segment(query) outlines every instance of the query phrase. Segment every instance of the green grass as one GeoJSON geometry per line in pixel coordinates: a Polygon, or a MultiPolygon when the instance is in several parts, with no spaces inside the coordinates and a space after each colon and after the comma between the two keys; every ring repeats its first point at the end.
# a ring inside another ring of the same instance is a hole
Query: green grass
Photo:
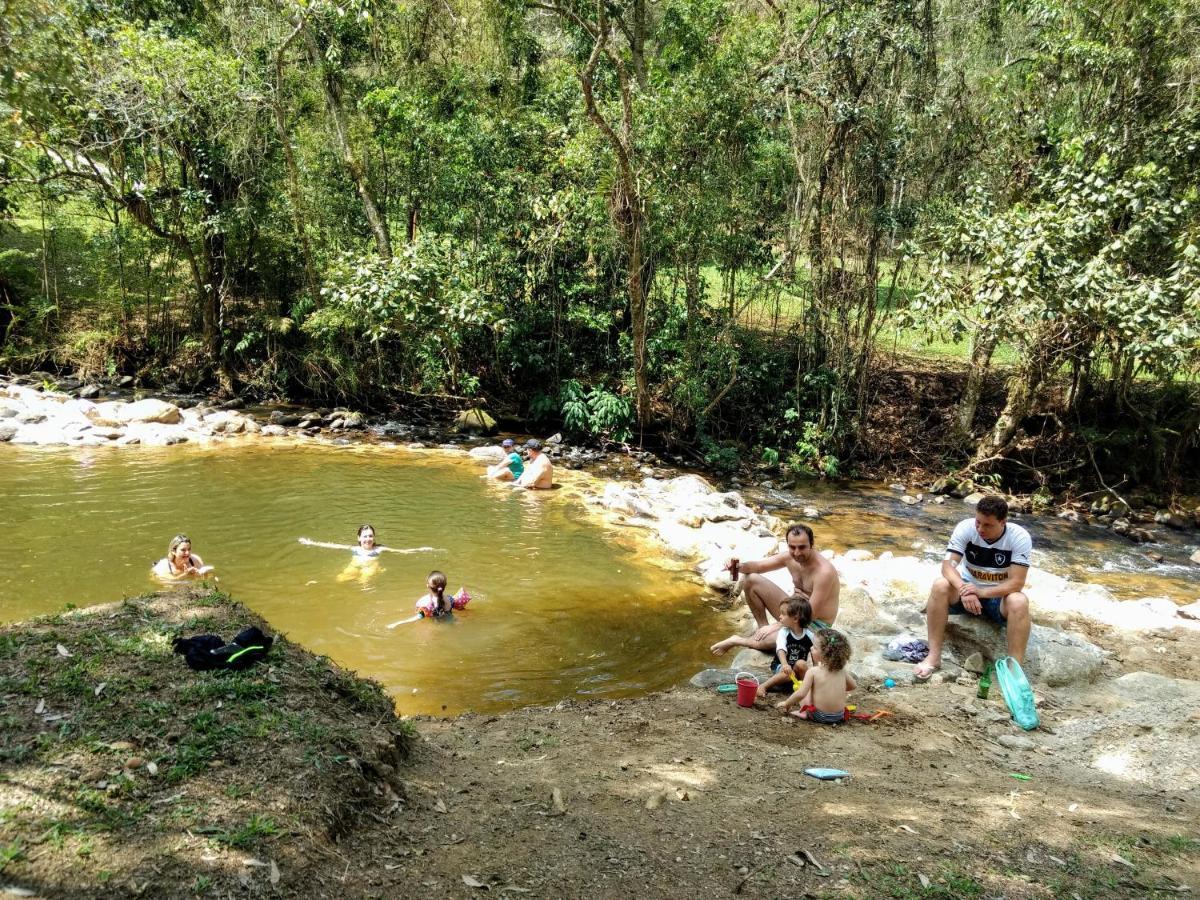
{"type": "Polygon", "coordinates": [[[895,900],[915,900],[919,898],[938,898],[942,900],[960,900],[982,896],[985,889],[975,878],[950,867],[945,867],[926,874],[930,882],[928,888],[922,885],[919,873],[902,864],[895,864],[862,875],[861,880],[871,891],[871,896],[889,897],[895,900]]]}
{"type": "Polygon", "coordinates": [[[244,825],[233,831],[222,831],[213,836],[217,842],[236,849],[246,849],[256,844],[264,838],[279,835],[279,828],[271,817],[262,817],[256,814],[250,817],[244,825]]]}
{"type": "Polygon", "coordinates": [[[1173,835],[1162,840],[1158,845],[1162,851],[1172,855],[1190,855],[1200,853],[1200,840],[1184,835],[1173,835]]]}
{"type": "Polygon", "coordinates": [[[524,751],[528,751],[538,748],[547,747],[552,748],[557,747],[561,744],[561,740],[558,736],[541,732],[536,730],[524,734],[517,738],[515,742],[518,748],[524,751]]]}
{"type": "Polygon", "coordinates": [[[23,858],[25,854],[22,843],[19,840],[14,842],[6,844],[0,844],[0,874],[3,874],[8,865],[23,858]]]}

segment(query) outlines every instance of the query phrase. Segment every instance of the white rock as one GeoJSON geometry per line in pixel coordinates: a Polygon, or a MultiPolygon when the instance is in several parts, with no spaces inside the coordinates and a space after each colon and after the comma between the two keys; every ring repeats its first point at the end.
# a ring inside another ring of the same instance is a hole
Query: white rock
{"type": "Polygon", "coordinates": [[[876,555],[871,551],[860,548],[854,548],[845,552],[842,556],[843,559],[853,562],[873,560],[876,555]]]}
{"type": "Polygon", "coordinates": [[[182,420],[182,415],[178,407],[165,401],[151,398],[138,401],[122,406],[117,412],[118,420],[123,423],[141,423],[176,424],[182,420]]]}
{"type": "Polygon", "coordinates": [[[59,445],[67,443],[67,436],[59,425],[53,422],[42,422],[30,424],[23,424],[10,439],[11,444],[34,445],[59,445]]]}
{"type": "Polygon", "coordinates": [[[506,455],[503,449],[497,445],[487,445],[473,448],[468,451],[468,456],[473,459],[489,464],[493,464],[498,463],[504,460],[506,455]]]}

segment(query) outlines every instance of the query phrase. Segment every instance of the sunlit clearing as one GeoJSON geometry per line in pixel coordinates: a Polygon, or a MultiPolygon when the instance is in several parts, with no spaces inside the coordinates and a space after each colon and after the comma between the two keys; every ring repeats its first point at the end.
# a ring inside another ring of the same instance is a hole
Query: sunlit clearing
{"type": "Polygon", "coordinates": [[[648,773],[668,782],[685,785],[693,788],[700,789],[714,782],[714,775],[706,766],[687,767],[672,765],[656,765],[647,768],[648,773]]]}
{"type": "Polygon", "coordinates": [[[1123,777],[1128,776],[1132,761],[1126,753],[1107,753],[1096,757],[1092,764],[1094,768],[1112,775],[1123,777]]]}

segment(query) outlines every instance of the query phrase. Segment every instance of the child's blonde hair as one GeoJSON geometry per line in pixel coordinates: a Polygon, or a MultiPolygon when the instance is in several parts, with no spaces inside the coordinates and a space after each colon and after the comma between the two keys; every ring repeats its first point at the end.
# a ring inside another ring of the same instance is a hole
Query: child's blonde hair
{"type": "Polygon", "coordinates": [[[825,667],[832,671],[840,671],[847,665],[851,658],[852,652],[851,647],[845,635],[834,629],[830,628],[817,631],[816,636],[825,667]]]}

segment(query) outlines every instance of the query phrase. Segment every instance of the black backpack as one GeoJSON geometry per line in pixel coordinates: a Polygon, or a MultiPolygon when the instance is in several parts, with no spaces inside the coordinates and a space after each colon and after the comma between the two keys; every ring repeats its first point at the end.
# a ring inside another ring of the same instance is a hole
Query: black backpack
{"type": "Polygon", "coordinates": [[[265,634],[257,626],[250,626],[242,631],[227,645],[220,636],[209,634],[186,638],[176,638],[173,642],[173,652],[184,656],[186,664],[193,670],[245,670],[267,656],[273,644],[273,638],[265,634]]]}

